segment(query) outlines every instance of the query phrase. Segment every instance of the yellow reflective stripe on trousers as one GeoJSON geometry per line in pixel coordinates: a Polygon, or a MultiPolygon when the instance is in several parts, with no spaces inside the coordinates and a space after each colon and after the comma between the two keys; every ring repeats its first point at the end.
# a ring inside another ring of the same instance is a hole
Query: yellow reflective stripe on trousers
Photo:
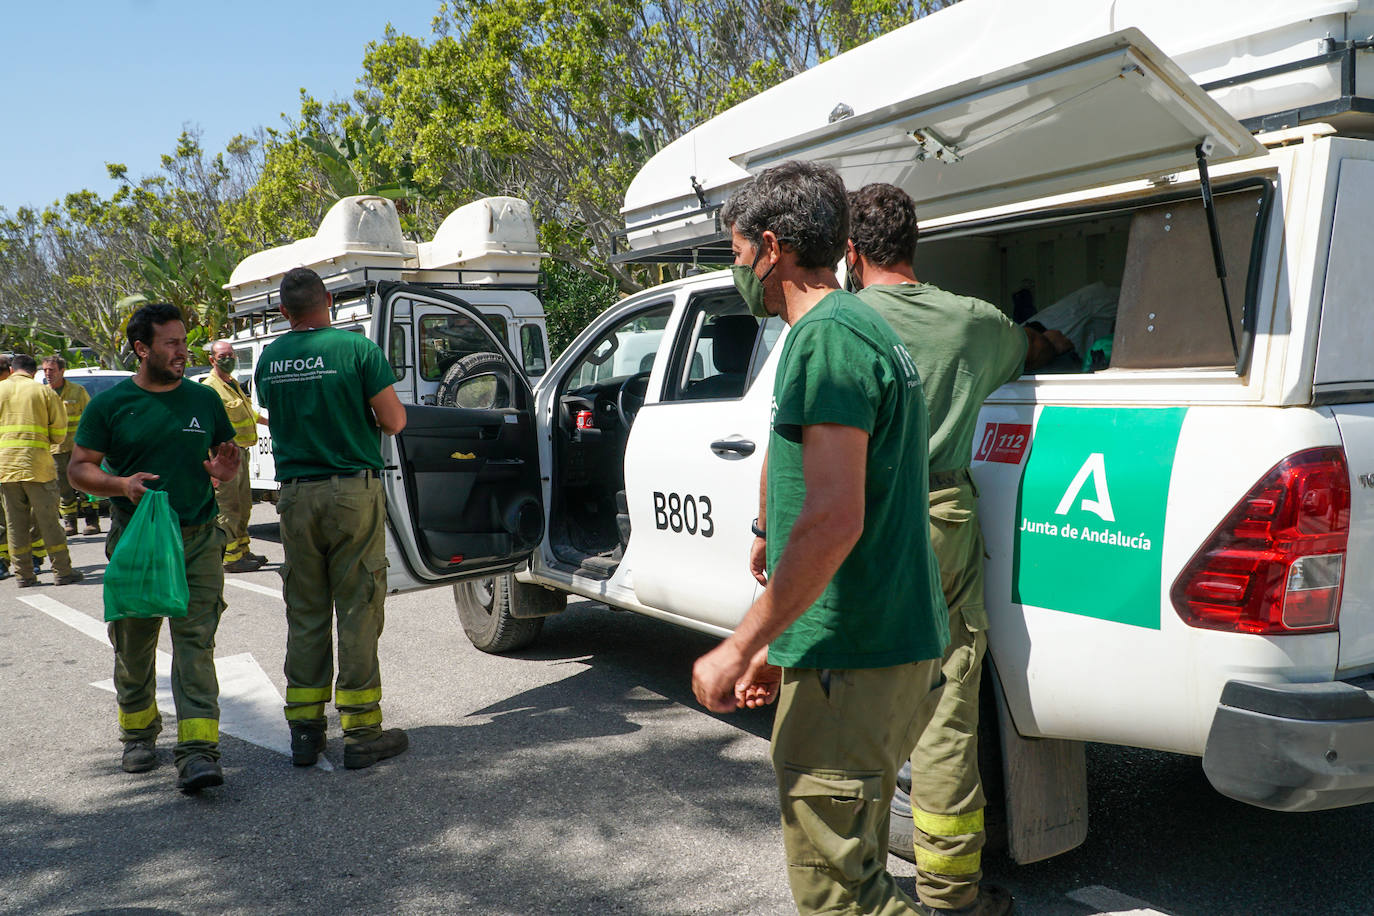
{"type": "Polygon", "coordinates": [[[25,438],[0,438],[0,448],[25,448],[46,449],[50,447],[51,442],[25,438]]]}
{"type": "Polygon", "coordinates": [[[285,718],[289,721],[295,721],[313,719],[321,719],[325,717],[325,703],[320,703],[284,707],[285,718]]]}
{"type": "Polygon", "coordinates": [[[320,688],[298,687],[287,686],[285,699],[287,703],[324,703],[330,700],[333,690],[328,686],[320,688]]]}
{"type": "Polygon", "coordinates": [[[981,851],[960,856],[947,856],[915,846],[916,866],[922,871],[935,874],[953,876],[976,874],[981,869],[981,851]]]}
{"type": "Polygon", "coordinates": [[[178,720],[178,742],[199,741],[218,743],[218,720],[206,718],[188,718],[178,720]]]}
{"type": "Polygon", "coordinates": [[[382,720],[382,713],[380,709],[376,709],[360,714],[341,714],[340,719],[341,728],[345,731],[356,728],[380,724],[382,720]]]}
{"type": "Polygon", "coordinates": [[[121,728],[132,731],[139,730],[149,727],[158,717],[158,710],[155,703],[142,710],[134,712],[126,712],[121,709],[118,713],[118,722],[121,728]]]}
{"type": "Polygon", "coordinates": [[[912,817],[915,827],[930,836],[949,837],[975,834],[984,831],[984,812],[982,808],[964,814],[946,815],[931,813],[912,807],[912,817]]]}
{"type": "Polygon", "coordinates": [[[362,705],[380,702],[382,695],[381,687],[361,690],[337,690],[335,694],[335,705],[340,706],[362,705]]]}
{"type": "Polygon", "coordinates": [[[15,433],[32,433],[42,435],[46,433],[48,429],[47,426],[35,424],[10,424],[6,425],[0,425],[0,436],[15,433]]]}

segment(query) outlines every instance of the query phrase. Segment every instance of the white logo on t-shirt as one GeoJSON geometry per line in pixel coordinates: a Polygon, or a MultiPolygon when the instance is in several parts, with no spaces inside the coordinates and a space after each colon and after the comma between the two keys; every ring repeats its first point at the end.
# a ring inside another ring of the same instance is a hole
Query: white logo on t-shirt
{"type": "Polygon", "coordinates": [[[182,431],[189,432],[204,432],[196,417],[193,416],[188,425],[182,431]]]}

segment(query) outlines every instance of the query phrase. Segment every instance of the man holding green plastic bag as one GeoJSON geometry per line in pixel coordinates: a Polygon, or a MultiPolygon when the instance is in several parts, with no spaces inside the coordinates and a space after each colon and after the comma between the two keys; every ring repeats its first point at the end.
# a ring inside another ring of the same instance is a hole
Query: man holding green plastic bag
{"type": "MultiPolygon", "coordinates": [[[[141,364],[134,376],[95,397],[83,412],[68,475],[73,486],[84,493],[111,497],[111,528],[106,545],[107,556],[114,556],[124,535],[152,537],[158,557],[181,550],[187,599],[181,615],[167,617],[173,646],[171,685],[178,719],[178,739],[175,750],[179,789],[191,794],[223,782],[218,741],[218,686],[213,659],[214,639],[222,612],[224,534],[214,523],[216,507],[211,479],[228,480],[238,471],[239,451],[233,444],[233,431],[219,397],[207,387],[182,382],[188,354],[185,324],[174,305],[157,303],[144,306],[128,320],[127,337],[141,364]],[[149,502],[164,500],[179,524],[179,543],[166,541],[169,524],[156,536],[156,505],[148,505],[136,520],[136,508],[150,491],[162,491],[149,502]]],[[[159,765],[154,745],[162,724],[156,701],[155,657],[162,616],[124,616],[109,623],[109,635],[116,652],[114,678],[123,751],[121,768],[130,773],[149,771],[159,765]]],[[[180,597],[176,581],[154,574],[170,594],[137,595],[139,589],[164,587],[135,584],[116,567],[116,576],[106,579],[107,619],[113,614],[173,612],[167,599],[180,597]],[[152,608],[134,599],[155,598],[152,608]]]]}

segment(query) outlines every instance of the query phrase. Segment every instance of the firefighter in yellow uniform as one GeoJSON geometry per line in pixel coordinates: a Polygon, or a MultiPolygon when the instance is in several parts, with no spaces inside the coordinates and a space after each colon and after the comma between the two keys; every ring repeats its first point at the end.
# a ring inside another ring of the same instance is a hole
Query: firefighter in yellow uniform
{"type": "Polygon", "coordinates": [[[90,504],[72,487],[67,478],[67,472],[74,444],[74,438],[81,414],[91,399],[84,386],[63,378],[67,364],[64,358],[52,354],[44,359],[42,365],[49,388],[61,398],[67,414],[67,430],[64,440],[52,449],[56,465],[59,496],[59,510],[66,535],[73,536],[77,534],[76,522],[79,508],[87,505],[85,534],[100,533],[98,514],[91,511],[90,504]]]}
{"type": "Polygon", "coordinates": [[[213,369],[203,381],[221,397],[234,432],[234,444],[240,448],[239,471],[233,480],[223,482],[215,489],[218,512],[217,524],[224,530],[227,538],[224,560],[225,571],[231,573],[252,572],[266,563],[266,557],[251,552],[248,530],[252,507],[252,496],[249,478],[249,449],[259,441],[255,425],[267,422],[255,412],[247,395],[232,375],[236,365],[236,357],[229,341],[217,341],[212,348],[213,369]]]}
{"type": "Polygon", "coordinates": [[[0,497],[3,501],[10,553],[21,588],[39,584],[32,565],[32,547],[28,533],[35,520],[52,561],[58,586],[77,582],[84,576],[72,567],[64,533],[58,517],[58,490],[52,449],[67,437],[67,414],[59,395],[34,380],[37,362],[26,353],[11,357],[12,375],[0,384],[0,497]]]}

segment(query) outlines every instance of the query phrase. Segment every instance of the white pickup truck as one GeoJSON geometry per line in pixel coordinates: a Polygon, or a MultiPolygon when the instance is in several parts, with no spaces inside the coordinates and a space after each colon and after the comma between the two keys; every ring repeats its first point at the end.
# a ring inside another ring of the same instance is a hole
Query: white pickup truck
{"type": "MultiPolygon", "coordinates": [[[[661,151],[627,192],[625,258],[724,263],[729,255],[717,208],[750,173],[795,156],[833,163],[852,189],[879,179],[906,187],[924,218],[915,269],[921,278],[1049,324],[1071,313],[1084,360],[1005,385],[983,407],[972,462],[986,538],[992,716],[1009,773],[1005,795],[1011,856],[1024,863],[1073,848],[1086,832],[1083,742],[1103,742],[1197,755],[1217,790],[1251,804],[1296,812],[1374,801],[1374,305],[1374,141],[1374,101],[1357,93],[1374,18],[1369,2],[1126,2],[965,0],[746,101],[661,151]]],[[[407,430],[386,443],[394,589],[454,584],[461,621],[476,646],[494,652],[524,646],[573,594],[718,635],[735,626],[759,590],[746,568],[781,324],[749,317],[725,272],[711,272],[648,290],[608,308],[530,388],[507,346],[458,295],[402,285],[379,290],[373,336],[388,349],[399,317],[443,308],[493,355],[440,405],[410,405],[407,430]]]]}

